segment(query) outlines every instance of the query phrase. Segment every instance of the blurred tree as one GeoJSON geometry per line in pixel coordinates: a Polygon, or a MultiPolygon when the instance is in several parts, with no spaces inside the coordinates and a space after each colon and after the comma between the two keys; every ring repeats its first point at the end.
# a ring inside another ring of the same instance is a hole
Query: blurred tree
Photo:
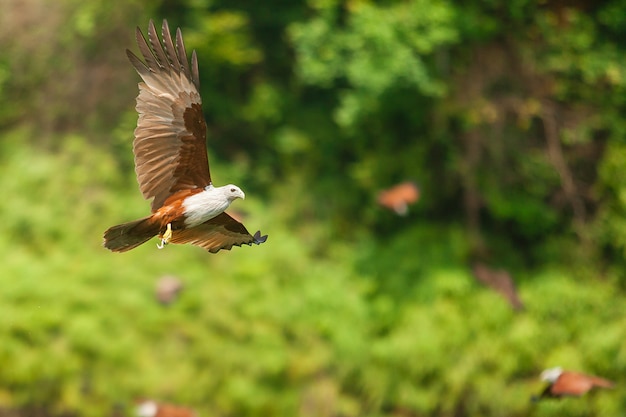
{"type": "Polygon", "coordinates": [[[148,6],[148,2],[138,1],[111,3],[66,0],[30,0],[22,1],[4,0],[0,20],[0,43],[5,59],[0,61],[0,82],[3,87],[0,99],[9,105],[1,107],[7,110],[0,114],[0,126],[18,123],[28,124],[37,130],[40,143],[53,133],[88,128],[95,135],[105,130],[107,126],[116,125],[121,110],[127,107],[132,80],[123,49],[132,41],[132,33],[129,29],[139,8],[148,6]]]}

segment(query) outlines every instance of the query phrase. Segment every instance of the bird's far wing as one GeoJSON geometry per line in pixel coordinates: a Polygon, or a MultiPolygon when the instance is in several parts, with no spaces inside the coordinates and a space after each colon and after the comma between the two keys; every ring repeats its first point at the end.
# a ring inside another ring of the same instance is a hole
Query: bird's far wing
{"type": "Polygon", "coordinates": [[[192,54],[191,67],[188,61],[180,29],[176,32],[176,42],[174,46],[166,19],[162,27],[163,43],[159,40],[153,21],[149,22],[148,41],[144,37],[140,29],[136,28],[136,37],[139,49],[145,62],[128,50],[127,54],[131,62],[143,80],[139,85],[140,92],[137,98],[136,109],[139,115],[133,146],[135,158],[135,169],[141,192],[146,199],[154,198],[151,211],[156,211],[171,194],[184,189],[204,187],[211,182],[206,147],[206,123],[202,112],[199,85],[198,65],[195,50],[192,54]]]}
{"type": "Polygon", "coordinates": [[[170,242],[178,244],[190,243],[194,245],[202,247],[212,253],[215,253],[222,249],[230,250],[234,246],[258,244],[264,243],[267,239],[267,235],[261,236],[260,231],[257,231],[254,236],[249,233],[242,223],[235,220],[226,213],[221,214],[195,227],[182,230],[178,230],[174,231],[170,242]]]}

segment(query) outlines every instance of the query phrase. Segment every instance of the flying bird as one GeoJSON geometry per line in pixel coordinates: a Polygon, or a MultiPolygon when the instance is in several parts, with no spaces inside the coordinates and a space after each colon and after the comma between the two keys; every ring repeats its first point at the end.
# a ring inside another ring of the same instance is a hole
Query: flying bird
{"type": "Polygon", "coordinates": [[[158,403],[152,400],[143,400],[137,405],[136,412],[137,417],[196,417],[196,413],[191,409],[175,405],[160,403],[158,403]]]}
{"type": "Polygon", "coordinates": [[[614,383],[608,380],[595,376],[588,375],[576,372],[564,370],[560,367],[555,367],[544,370],[540,376],[542,380],[548,382],[548,384],[539,397],[533,397],[534,401],[543,398],[560,398],[566,396],[581,396],[594,388],[613,388],[614,383]]]}
{"type": "Polygon", "coordinates": [[[519,297],[516,289],[514,281],[510,273],[505,270],[495,270],[480,262],[476,262],[472,267],[472,271],[476,280],[496,291],[506,299],[514,310],[519,311],[524,309],[523,303],[519,297]]]}
{"type": "Polygon", "coordinates": [[[397,214],[404,217],[408,212],[408,206],[417,202],[420,196],[420,191],[416,184],[410,181],[408,181],[396,185],[379,193],[377,199],[379,205],[388,209],[392,210],[397,214]]]}
{"type": "Polygon", "coordinates": [[[181,244],[188,243],[199,246],[213,253],[236,246],[265,243],[267,237],[258,231],[252,236],[242,224],[224,212],[235,199],[245,199],[244,193],[237,185],[214,186],[210,175],[206,145],[206,123],[202,111],[199,90],[199,76],[197,56],[193,50],[190,65],[179,28],[174,43],[166,19],[162,26],[162,41],[158,37],[153,21],[149,23],[147,41],[138,27],[135,36],[144,62],[130,51],[125,52],[144,82],[139,82],[139,93],[136,106],[139,115],[133,146],[135,169],[139,187],[145,199],[152,199],[150,216],[109,228],[104,234],[104,246],[114,252],[124,252],[132,249],[158,235],[160,240],[157,246],[162,248],[169,243],[181,244]]]}

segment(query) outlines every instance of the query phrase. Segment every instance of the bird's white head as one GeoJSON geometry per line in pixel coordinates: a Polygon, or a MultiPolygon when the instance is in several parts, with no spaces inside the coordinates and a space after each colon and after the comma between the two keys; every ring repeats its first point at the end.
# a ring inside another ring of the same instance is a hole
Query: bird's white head
{"type": "Polygon", "coordinates": [[[553,367],[555,368],[550,368],[543,371],[540,376],[541,380],[552,383],[556,382],[556,380],[560,377],[563,372],[562,368],[560,367],[553,367]]]}
{"type": "Polygon", "coordinates": [[[243,191],[237,186],[232,184],[228,184],[228,185],[221,187],[225,195],[229,202],[231,202],[238,198],[245,199],[245,195],[243,191]]]}

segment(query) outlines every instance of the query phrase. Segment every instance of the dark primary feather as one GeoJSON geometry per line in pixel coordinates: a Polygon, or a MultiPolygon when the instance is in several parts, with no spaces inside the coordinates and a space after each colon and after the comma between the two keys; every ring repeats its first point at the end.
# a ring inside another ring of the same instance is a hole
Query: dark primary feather
{"type": "MultiPolygon", "coordinates": [[[[186,50],[184,44],[182,37],[182,33],[180,29],[181,28],[177,28],[176,33],[176,46],[175,51],[177,55],[177,60],[182,66],[181,70],[188,74],[190,73],[189,64],[187,58],[186,50]]],[[[194,83],[198,89],[199,87],[199,79],[193,78],[194,83]]]]}
{"type": "MultiPolygon", "coordinates": [[[[169,73],[171,65],[167,58],[162,44],[158,37],[153,21],[151,20],[149,23],[148,34],[148,38],[150,42],[151,48],[154,52],[157,59],[157,62],[161,68],[165,71],[169,73]]],[[[165,43],[165,37],[169,37],[169,28],[165,27],[164,29],[168,28],[167,33],[163,33],[165,43]]]]}
{"type": "MultiPolygon", "coordinates": [[[[167,55],[169,63],[176,72],[180,72],[184,71],[178,55],[176,53],[172,40],[171,36],[169,36],[169,29],[164,20],[162,28],[162,35],[165,53],[167,55]]],[[[186,61],[186,56],[184,56],[182,60],[186,61]]],[[[177,32],[180,30],[178,28],[177,32]]]]}
{"type": "Polygon", "coordinates": [[[147,199],[154,198],[151,211],[155,212],[169,196],[180,190],[206,187],[211,181],[206,146],[206,124],[202,111],[199,90],[199,76],[197,59],[194,51],[189,65],[180,30],[177,30],[176,43],[174,44],[166,21],[163,22],[162,33],[163,42],[159,40],[154,23],[150,21],[147,41],[138,27],[136,32],[137,44],[145,62],[127,50],[127,54],[131,62],[143,80],[139,85],[140,89],[136,107],[139,117],[133,144],[137,177],[142,195],[147,199]]]}
{"type": "Polygon", "coordinates": [[[253,237],[254,239],[253,243],[258,244],[265,243],[268,237],[268,235],[263,235],[262,237],[260,231],[257,231],[254,235],[253,237]]]}

